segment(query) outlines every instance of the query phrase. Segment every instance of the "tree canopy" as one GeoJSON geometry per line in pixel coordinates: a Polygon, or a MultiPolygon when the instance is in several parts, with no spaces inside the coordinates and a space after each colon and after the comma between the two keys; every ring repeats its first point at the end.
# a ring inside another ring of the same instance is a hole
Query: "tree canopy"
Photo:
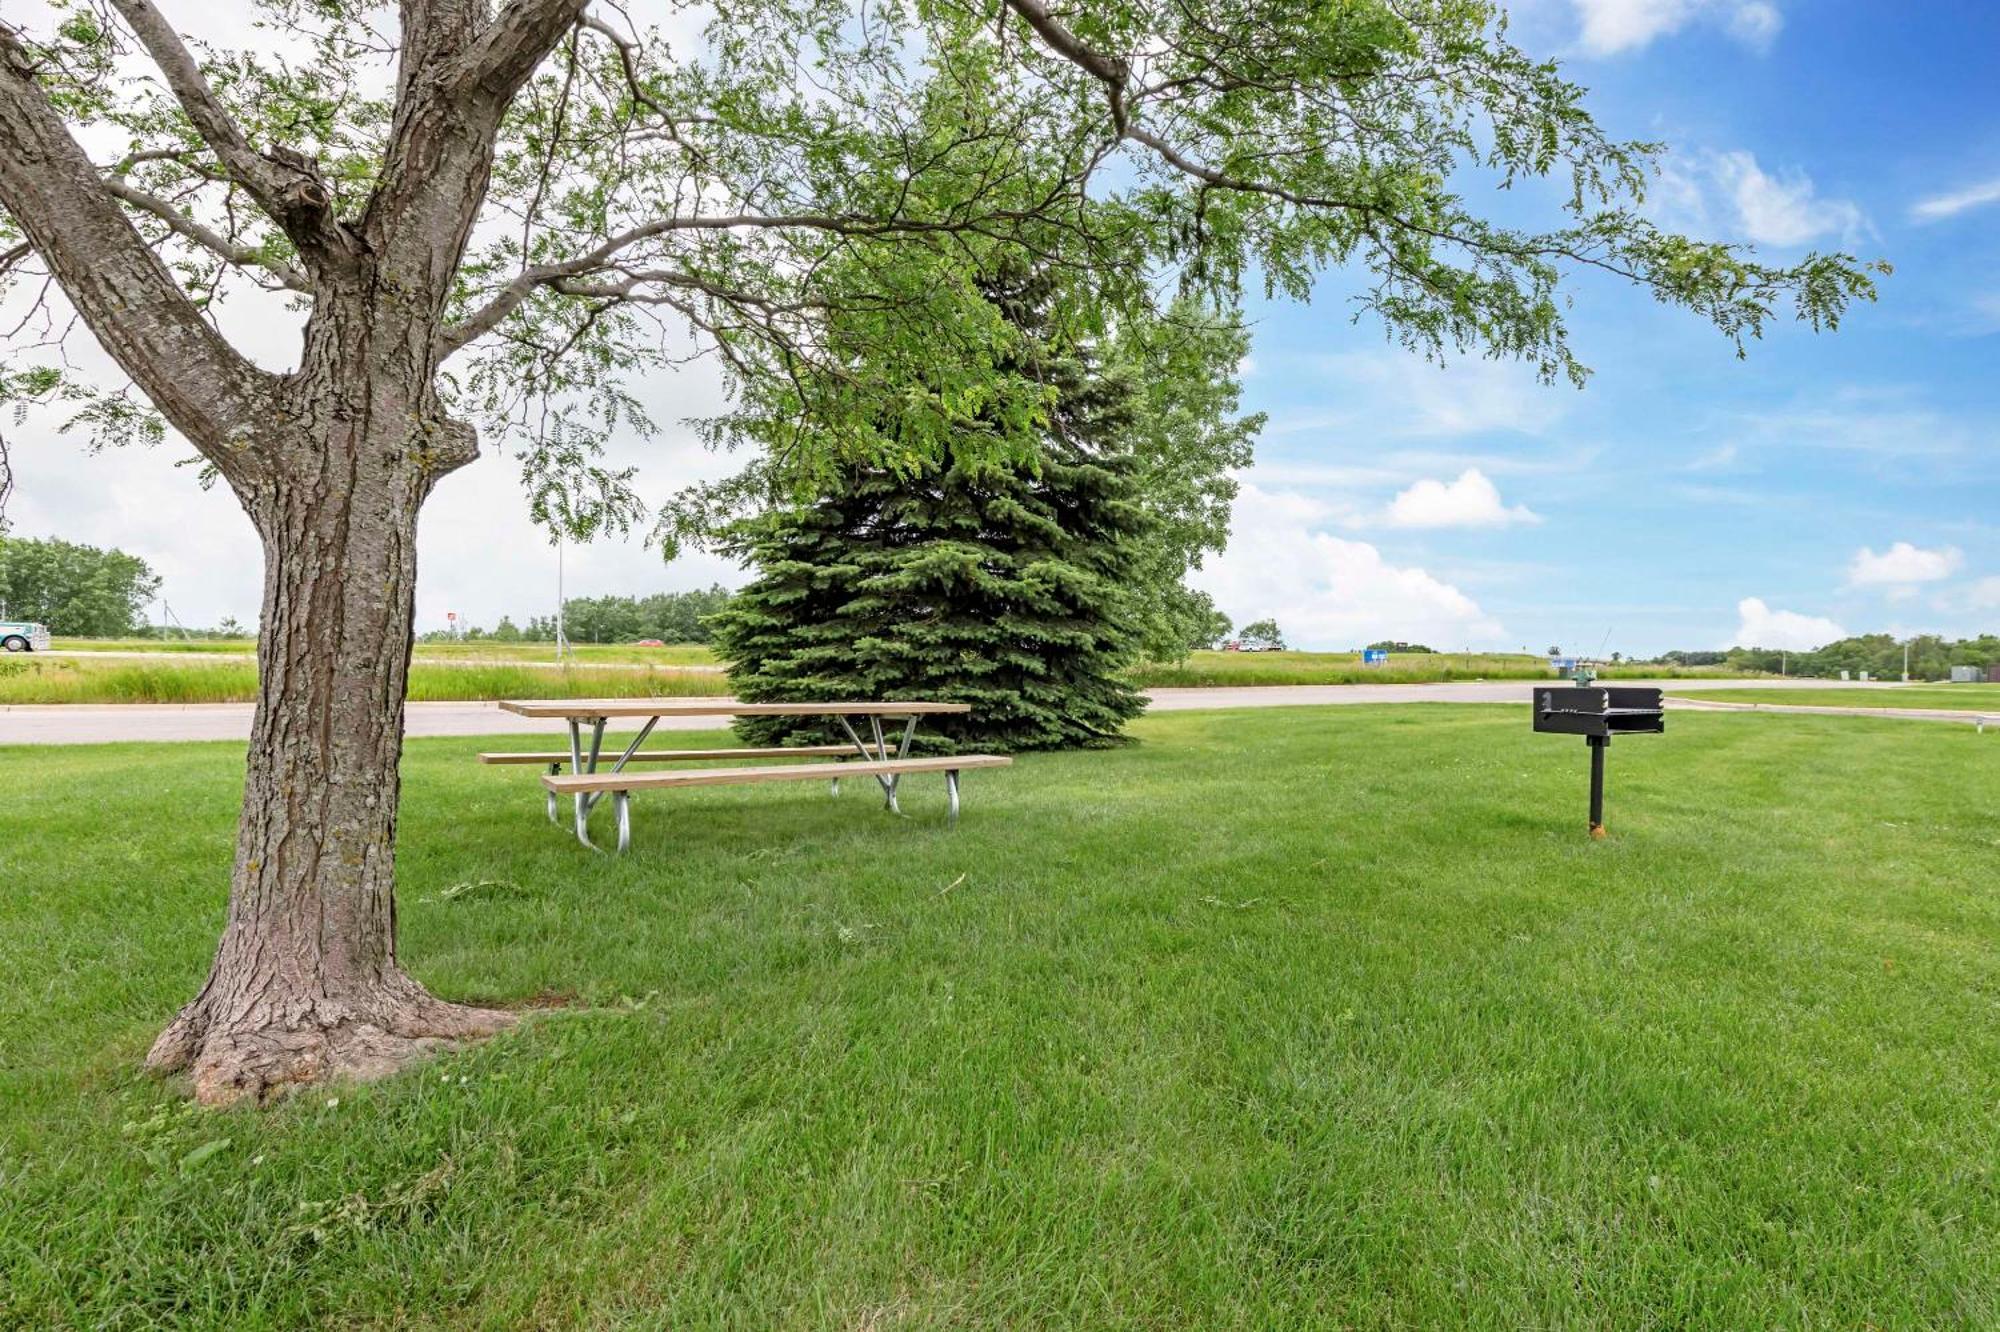
{"type": "Polygon", "coordinates": [[[1265,618],[1244,625],[1237,631],[1239,640],[1247,646],[1271,650],[1284,650],[1283,634],[1274,618],[1265,618]]]}
{"type": "MultiPolygon", "coordinates": [[[[667,643],[709,643],[714,637],[709,618],[727,606],[732,593],[718,584],[705,589],[651,594],[640,598],[614,596],[566,599],[564,606],[563,631],[572,642],[630,642],[651,638],[667,643]]],[[[522,634],[536,640],[554,640],[556,628],[554,616],[531,616],[522,634]]]]}
{"type": "MultiPolygon", "coordinates": [[[[0,24],[0,57],[78,134],[122,149],[82,170],[167,265],[147,278],[195,298],[175,322],[196,361],[230,362],[196,311],[256,288],[307,307],[408,180],[419,104],[408,81],[430,43],[463,42],[452,76],[518,85],[497,109],[492,180],[466,231],[436,350],[461,362],[443,386],[450,405],[514,445],[536,514],[581,534],[638,520],[631,473],[603,466],[597,450],[612,431],[649,429],[631,385],[699,353],[718,359],[745,409],[709,424],[718,439],[756,440],[785,473],[825,465],[803,442],[893,468],[950,449],[957,427],[982,412],[1026,424],[1037,392],[1001,370],[1013,333],[978,298],[975,275],[997,254],[1034,255],[1069,276],[1074,317],[1098,323],[1177,288],[1231,306],[1249,283],[1303,300],[1326,267],[1365,274],[1354,304],[1420,354],[1472,351],[1527,359],[1544,377],[1583,380],[1557,287],[1566,275],[1592,270],[1625,278],[1709,321],[1740,346],[1783,312],[1828,327],[1871,282],[1844,254],[1766,265],[1742,248],[1664,233],[1638,207],[1659,149],[1606,136],[1583,107],[1583,89],[1509,42],[1496,6],[1471,0],[1371,0],[1325,5],[1239,0],[1215,14],[1162,0],[1063,6],[1040,0],[724,0],[650,30],[576,0],[512,0],[471,40],[443,20],[443,4],[261,0],[258,43],[191,49],[151,0],[57,0],[58,26],[34,33],[0,24]],[[1556,226],[1533,232],[1494,223],[1464,190],[1544,177],[1556,226]],[[882,390],[923,382],[885,419],[882,390]]],[[[96,433],[120,438],[157,432],[145,397],[61,376],[52,356],[0,388],[17,402],[66,395],[96,433]]],[[[37,291],[43,263],[22,208],[0,211],[0,281],[37,291]]],[[[700,535],[716,495],[686,494],[665,513],[659,536],[700,535]]],[[[24,159],[0,205],[32,187],[24,159]]],[[[52,310],[34,340],[62,331],[52,310]]]]}
{"type": "Polygon", "coordinates": [[[146,608],[157,593],[161,581],[142,559],[116,549],[105,549],[54,539],[30,539],[0,535],[0,617],[44,622],[54,634],[77,637],[118,637],[130,634],[144,622],[146,608]]]}

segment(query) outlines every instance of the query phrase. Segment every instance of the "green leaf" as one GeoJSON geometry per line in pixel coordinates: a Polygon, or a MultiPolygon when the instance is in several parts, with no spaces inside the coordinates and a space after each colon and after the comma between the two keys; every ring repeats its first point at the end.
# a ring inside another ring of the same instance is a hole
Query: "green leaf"
{"type": "Polygon", "coordinates": [[[184,1176],[191,1173],[203,1164],[231,1147],[232,1138],[217,1138],[204,1143],[190,1151],[180,1159],[179,1172],[184,1176]]]}

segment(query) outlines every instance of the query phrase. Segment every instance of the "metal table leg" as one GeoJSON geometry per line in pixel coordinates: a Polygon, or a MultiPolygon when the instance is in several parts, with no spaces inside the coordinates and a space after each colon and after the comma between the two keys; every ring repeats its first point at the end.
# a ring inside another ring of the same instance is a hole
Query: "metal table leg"
{"type": "MultiPolygon", "coordinates": [[[[869,743],[861,738],[846,715],[837,713],[837,719],[864,761],[875,761],[887,758],[886,750],[871,749],[869,743]]],[[[886,775],[874,774],[875,779],[884,791],[886,797],[890,789],[886,775]]],[[[879,721],[875,725],[875,735],[880,739],[879,721]]]]}
{"type": "MultiPolygon", "coordinates": [[[[625,749],[609,771],[614,774],[622,772],[629,762],[639,750],[657,724],[658,718],[649,718],[625,749]]],[[[593,793],[585,798],[593,808],[602,793],[593,793]]]]}
{"type": "MultiPolygon", "coordinates": [[[[869,718],[873,742],[872,746],[858,734],[846,715],[837,715],[837,719],[863,759],[870,761],[887,761],[891,758],[879,715],[871,714],[869,718]]],[[[896,774],[874,774],[884,793],[886,806],[892,813],[901,814],[897,798],[898,778],[896,774]]],[[[899,759],[908,757],[919,718],[913,714],[905,719],[905,727],[895,755],[899,759]]]]}
{"type": "MultiPolygon", "coordinates": [[[[905,725],[896,756],[899,760],[907,757],[912,743],[917,723],[917,717],[913,715],[904,719],[905,725]]],[[[900,780],[899,775],[891,774],[889,784],[889,806],[892,811],[900,813],[896,800],[897,790],[900,780]]]]}
{"type": "MultiPolygon", "coordinates": [[[[897,801],[897,777],[894,773],[882,775],[882,784],[885,795],[885,806],[892,813],[901,814],[897,801]]],[[[888,752],[880,715],[870,715],[871,729],[878,758],[883,761],[888,761],[888,752]]]]}
{"type": "MultiPolygon", "coordinates": [[[[587,756],[582,753],[580,739],[580,719],[571,719],[571,738],[572,770],[576,775],[594,774],[599,760],[603,735],[608,719],[601,716],[592,719],[592,737],[587,756]]],[[[591,797],[579,792],[574,798],[574,819],[576,836],[586,846],[595,849],[588,836],[588,817],[592,804],[591,797]]]]}
{"type": "MultiPolygon", "coordinates": [[[[630,840],[629,791],[615,790],[610,793],[613,798],[617,838],[617,851],[621,853],[628,849],[630,840]]],[[[656,726],[658,717],[649,717],[609,770],[613,775],[622,772],[656,726]]],[[[587,822],[588,815],[603,794],[598,792],[585,797],[584,817],[587,822]]],[[[595,769],[595,744],[593,750],[593,772],[595,769]]],[[[586,838],[585,845],[592,845],[586,838]]]]}

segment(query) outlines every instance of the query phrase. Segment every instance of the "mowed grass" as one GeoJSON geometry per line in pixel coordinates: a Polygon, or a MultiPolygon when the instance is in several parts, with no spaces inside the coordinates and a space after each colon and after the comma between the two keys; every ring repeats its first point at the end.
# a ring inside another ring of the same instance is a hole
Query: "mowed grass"
{"type": "MultiPolygon", "coordinates": [[[[257,671],[253,660],[206,661],[194,656],[185,661],[26,655],[0,657],[0,704],[180,704],[246,702],[256,699],[257,671]]],[[[412,663],[406,697],[418,701],[462,701],[556,697],[631,697],[727,694],[727,677],[714,670],[671,666],[580,668],[482,663],[449,664],[417,660],[412,663]]]]}
{"type": "Polygon", "coordinates": [[[1761,690],[1689,690],[1680,696],[1724,702],[1789,705],[1842,706],[1894,709],[1988,711],[2000,714],[2000,685],[1962,684],[1927,686],[1917,685],[1878,689],[1838,687],[1788,689],[1777,694],[1761,690]]]}
{"type": "Polygon", "coordinates": [[[0,1323],[38,1327],[1246,1328],[1989,1328],[2000,1322],[2000,813],[1991,800],[2000,742],[1965,730],[1819,717],[1691,715],[1611,753],[1611,841],[1583,836],[1584,745],[1530,733],[1524,709],[1426,707],[1182,713],[1142,721],[1138,745],[967,775],[965,820],[947,832],[937,780],[908,781],[899,822],[857,781],[837,801],[817,786],[703,788],[637,800],[634,852],[601,858],[544,821],[532,772],[476,766],[494,738],[410,743],[402,843],[402,957],[444,995],[543,1007],[517,1032],[375,1087],[318,1091],[264,1112],[199,1112],[135,1068],[157,1028],[198,987],[221,918],[242,751],[231,744],[0,750],[0,1180],[0,1323]]]}

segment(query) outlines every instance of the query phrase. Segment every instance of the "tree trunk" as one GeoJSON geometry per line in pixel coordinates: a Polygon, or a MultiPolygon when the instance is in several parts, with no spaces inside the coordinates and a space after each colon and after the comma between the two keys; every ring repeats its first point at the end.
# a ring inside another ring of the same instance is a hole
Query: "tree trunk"
{"type": "MultiPolygon", "coordinates": [[[[258,657],[261,679],[225,928],[206,985],[155,1042],[147,1062],[159,1071],[189,1071],[197,1098],[212,1103],[268,1098],[292,1085],[334,1077],[374,1078],[445,1042],[487,1035],[510,1023],[512,1015],[439,1001],[403,970],[396,957],[394,860],[405,691],[412,639],[418,507],[439,475],[477,453],[469,429],[444,421],[426,387],[410,392],[360,377],[347,389],[301,387],[339,381],[316,370],[310,346],[306,365],[292,383],[281,437],[265,445],[271,464],[241,495],[261,534],[266,561],[258,657]]],[[[367,364],[383,347],[347,348],[347,364],[367,364]]]]}

